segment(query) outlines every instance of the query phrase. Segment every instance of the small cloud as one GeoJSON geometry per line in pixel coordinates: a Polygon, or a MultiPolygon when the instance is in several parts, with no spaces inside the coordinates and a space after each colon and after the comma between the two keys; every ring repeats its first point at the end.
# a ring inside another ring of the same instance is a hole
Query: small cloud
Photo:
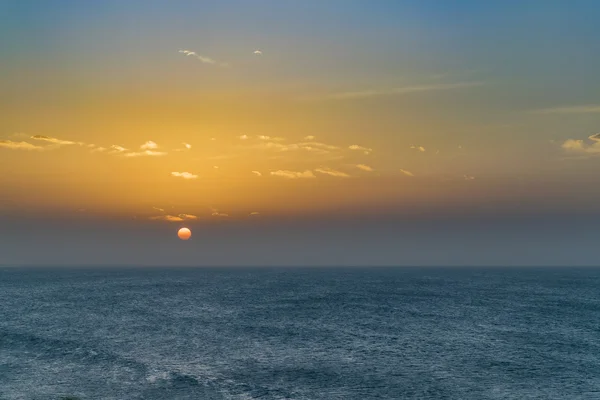
{"type": "Polygon", "coordinates": [[[113,145],[109,148],[113,150],[111,153],[118,153],[127,151],[127,149],[121,146],[117,145],[113,145]]]}
{"type": "Polygon", "coordinates": [[[365,147],[357,145],[350,145],[349,148],[350,150],[357,151],[363,151],[366,155],[370,154],[373,150],[370,148],[365,147]]]}
{"type": "Polygon", "coordinates": [[[596,105],[588,105],[566,106],[558,107],[541,109],[532,111],[532,113],[539,114],[571,114],[594,113],[600,113],[600,105],[594,104],[596,105]]]}
{"type": "Polygon", "coordinates": [[[600,155],[600,133],[587,137],[593,142],[590,144],[586,143],[582,140],[569,139],[564,142],[561,146],[563,149],[571,153],[578,153],[582,155],[600,155]]]}
{"type": "Polygon", "coordinates": [[[155,216],[148,218],[151,220],[159,220],[171,222],[181,222],[185,220],[179,216],[167,215],[163,215],[161,216],[155,216]]]}
{"type": "Polygon", "coordinates": [[[189,214],[180,214],[177,216],[183,220],[196,220],[199,218],[195,215],[189,214]]]}
{"type": "Polygon", "coordinates": [[[43,147],[31,144],[32,143],[24,142],[15,142],[8,140],[0,140],[0,148],[4,148],[14,150],[43,150],[43,147]]]}
{"type": "Polygon", "coordinates": [[[91,150],[92,153],[97,152],[103,152],[107,150],[105,147],[98,147],[91,150]]]}
{"type": "Polygon", "coordinates": [[[272,137],[263,135],[259,135],[258,138],[260,140],[264,140],[279,141],[283,141],[286,139],[279,137],[272,137]]]}
{"type": "Polygon", "coordinates": [[[474,180],[477,179],[473,176],[469,175],[465,175],[462,177],[466,180],[474,180]]]}
{"type": "Polygon", "coordinates": [[[248,214],[251,216],[255,216],[260,214],[261,213],[254,211],[256,212],[252,212],[248,214]]]}
{"type": "Polygon", "coordinates": [[[309,179],[312,178],[316,178],[312,171],[308,170],[304,171],[305,172],[300,172],[285,170],[277,170],[279,171],[274,171],[270,173],[272,176],[276,176],[285,178],[290,179],[298,179],[305,178],[309,179]]]}
{"type": "Polygon", "coordinates": [[[40,141],[44,141],[58,145],[69,145],[76,144],[76,142],[65,140],[63,140],[51,137],[40,135],[33,135],[35,136],[31,136],[31,139],[39,140],[40,141]]]}
{"type": "Polygon", "coordinates": [[[228,214],[219,212],[220,211],[216,209],[212,209],[211,215],[213,216],[220,217],[229,217],[229,215],[228,214]]]}
{"type": "Polygon", "coordinates": [[[160,212],[164,212],[165,210],[161,208],[157,207],[152,207],[153,209],[160,212]]]}
{"type": "Polygon", "coordinates": [[[600,133],[598,133],[593,135],[592,135],[588,137],[591,140],[596,141],[600,141],[600,133]]]}
{"type": "Polygon", "coordinates": [[[260,176],[258,177],[262,176],[262,173],[258,171],[252,170],[254,171],[250,171],[257,176],[260,176]]]}
{"type": "Polygon", "coordinates": [[[218,62],[210,57],[204,56],[198,54],[194,51],[187,50],[183,49],[185,50],[179,50],[178,52],[183,54],[186,56],[190,56],[202,62],[203,63],[217,65],[223,66],[225,67],[230,65],[228,63],[218,62]]]}
{"type": "Polygon", "coordinates": [[[261,55],[264,53],[260,50],[256,50],[252,53],[254,54],[257,55],[261,55]]]}
{"type": "Polygon", "coordinates": [[[414,174],[411,172],[407,170],[401,169],[400,168],[400,172],[401,172],[405,175],[410,177],[414,177],[414,174]]]}
{"type": "Polygon", "coordinates": [[[248,136],[244,134],[244,135],[239,136],[239,139],[243,140],[247,140],[248,138],[248,136]]]}
{"type": "Polygon", "coordinates": [[[427,150],[422,146],[417,146],[411,145],[410,147],[411,149],[415,149],[419,151],[420,152],[424,152],[427,150]]]}
{"type": "Polygon", "coordinates": [[[219,166],[213,166],[213,169],[219,169],[219,166]]]}
{"type": "Polygon", "coordinates": [[[209,139],[212,141],[216,141],[216,138],[212,137],[209,139]]]}
{"type": "Polygon", "coordinates": [[[158,147],[158,146],[155,142],[151,141],[148,141],[139,147],[143,150],[148,150],[157,149],[158,147]]]}
{"type": "Polygon", "coordinates": [[[162,152],[149,150],[144,150],[146,151],[139,152],[135,152],[125,153],[124,156],[127,157],[133,157],[152,156],[163,156],[167,154],[166,152],[162,152]]]}
{"type": "Polygon", "coordinates": [[[359,164],[355,166],[357,167],[357,168],[362,170],[365,171],[369,172],[373,172],[374,170],[373,168],[367,165],[363,164],[359,164]]]}
{"type": "Polygon", "coordinates": [[[190,149],[192,148],[191,144],[185,143],[186,142],[182,143],[186,149],[190,149]]]}
{"type": "Polygon", "coordinates": [[[305,135],[304,140],[314,140],[315,138],[315,136],[311,135],[307,136],[306,137],[305,135]]]}
{"type": "Polygon", "coordinates": [[[346,173],[329,168],[318,168],[314,171],[324,174],[336,177],[337,177],[347,178],[351,176],[347,174],[346,173]]]}
{"type": "Polygon", "coordinates": [[[173,172],[170,174],[174,177],[179,177],[187,180],[192,179],[197,179],[198,177],[199,176],[188,172],[173,172]]]}

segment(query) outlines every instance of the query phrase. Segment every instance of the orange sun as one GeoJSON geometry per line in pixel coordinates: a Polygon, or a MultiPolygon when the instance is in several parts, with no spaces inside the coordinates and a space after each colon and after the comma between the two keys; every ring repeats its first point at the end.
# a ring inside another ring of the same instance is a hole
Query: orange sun
{"type": "Polygon", "coordinates": [[[178,236],[181,240],[187,240],[191,237],[191,233],[190,229],[184,227],[180,229],[179,230],[177,234],[178,236]]]}

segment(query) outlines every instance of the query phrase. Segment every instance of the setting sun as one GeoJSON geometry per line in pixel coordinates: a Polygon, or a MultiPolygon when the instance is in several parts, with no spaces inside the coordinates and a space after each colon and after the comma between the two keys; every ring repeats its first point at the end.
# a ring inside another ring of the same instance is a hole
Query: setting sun
{"type": "Polygon", "coordinates": [[[186,240],[190,239],[191,235],[191,233],[190,229],[184,227],[184,228],[179,229],[177,236],[182,240],[186,240]]]}

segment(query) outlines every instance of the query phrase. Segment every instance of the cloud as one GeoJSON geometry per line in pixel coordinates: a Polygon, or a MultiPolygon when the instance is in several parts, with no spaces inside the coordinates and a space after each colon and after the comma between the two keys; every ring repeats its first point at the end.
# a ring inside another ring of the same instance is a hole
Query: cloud
{"type": "Polygon", "coordinates": [[[262,176],[262,173],[258,171],[252,170],[254,171],[250,171],[257,176],[260,176],[258,177],[262,176]]]}
{"type": "Polygon", "coordinates": [[[248,136],[244,134],[244,135],[239,136],[239,139],[243,140],[247,140],[248,138],[248,136]]]}
{"type": "Polygon", "coordinates": [[[263,135],[259,135],[258,138],[260,140],[266,140],[279,141],[283,141],[286,139],[279,137],[272,137],[263,135]]]}
{"type": "Polygon", "coordinates": [[[304,140],[314,140],[315,138],[315,136],[311,135],[307,136],[306,137],[305,135],[304,140]]]}
{"type": "Polygon", "coordinates": [[[363,164],[359,164],[355,166],[357,167],[357,168],[362,170],[365,171],[369,172],[373,172],[374,170],[373,168],[367,165],[363,164]]]}
{"type": "Polygon", "coordinates": [[[192,179],[197,179],[198,177],[199,176],[188,172],[172,172],[171,175],[175,177],[180,177],[187,180],[192,179]]]}
{"type": "Polygon", "coordinates": [[[58,145],[71,145],[76,144],[76,142],[65,140],[63,140],[51,137],[40,135],[35,135],[30,137],[32,139],[38,140],[40,141],[44,141],[58,145]]]}
{"type": "Polygon", "coordinates": [[[264,53],[260,50],[256,50],[252,53],[254,54],[257,55],[261,55],[264,53]]]}
{"type": "Polygon", "coordinates": [[[600,133],[589,136],[588,139],[592,141],[590,145],[581,140],[569,139],[564,142],[561,146],[565,151],[572,153],[577,153],[583,155],[600,155],[600,133]]]}
{"type": "Polygon", "coordinates": [[[186,149],[190,149],[192,148],[191,144],[189,144],[184,142],[182,143],[186,149]]]}
{"type": "Polygon", "coordinates": [[[251,216],[255,216],[260,214],[261,213],[255,211],[248,214],[251,216]]]}
{"type": "Polygon", "coordinates": [[[279,171],[274,171],[270,173],[272,176],[276,176],[285,178],[289,179],[310,178],[316,178],[312,171],[308,170],[304,171],[305,172],[300,172],[285,170],[277,170],[279,171]]]}
{"type": "Polygon", "coordinates": [[[97,152],[103,152],[107,150],[105,147],[98,147],[91,150],[92,153],[97,152]]]}
{"type": "Polygon", "coordinates": [[[138,152],[133,152],[125,153],[124,156],[127,157],[133,157],[152,156],[163,156],[167,154],[166,152],[162,152],[149,150],[144,150],[146,151],[138,152]]]}
{"type": "Polygon", "coordinates": [[[179,214],[178,217],[183,219],[184,220],[196,220],[199,218],[195,215],[189,214],[179,214]]]}
{"type": "Polygon", "coordinates": [[[113,145],[109,148],[112,149],[111,154],[124,152],[129,150],[121,146],[117,145],[113,145]]]}
{"type": "Polygon", "coordinates": [[[370,148],[365,147],[357,145],[350,145],[349,148],[350,150],[357,151],[363,151],[366,155],[370,154],[373,150],[370,148]]]}
{"type": "Polygon", "coordinates": [[[411,172],[407,170],[401,169],[400,168],[400,172],[401,172],[405,175],[410,177],[414,177],[414,174],[411,172]]]}
{"type": "Polygon", "coordinates": [[[164,212],[165,210],[161,208],[157,207],[152,207],[153,209],[160,212],[164,212]]]}
{"type": "Polygon", "coordinates": [[[468,175],[463,175],[463,178],[466,180],[475,180],[476,178],[474,176],[468,175]]]}
{"type": "Polygon", "coordinates": [[[415,149],[421,152],[425,152],[427,150],[422,146],[417,146],[411,145],[410,147],[411,149],[415,149]]]}
{"type": "Polygon", "coordinates": [[[184,221],[184,219],[178,216],[168,215],[163,215],[161,216],[155,216],[148,218],[151,220],[161,220],[171,222],[180,222],[184,221]]]}
{"type": "Polygon", "coordinates": [[[306,142],[291,144],[285,144],[274,142],[264,142],[253,146],[253,148],[268,150],[273,150],[281,152],[297,151],[300,150],[323,154],[327,154],[332,150],[338,150],[339,147],[323,143],[315,142],[306,142]]]}
{"type": "Polygon", "coordinates": [[[183,49],[185,50],[180,50],[177,52],[184,54],[184,55],[193,57],[197,59],[203,63],[222,66],[225,67],[229,66],[229,64],[224,62],[219,62],[209,57],[200,55],[198,54],[194,51],[187,50],[183,49]]]}
{"type": "Polygon", "coordinates": [[[4,148],[14,150],[43,150],[44,148],[40,146],[34,145],[30,143],[26,142],[15,142],[8,140],[0,140],[0,148],[4,148]]]}
{"type": "Polygon", "coordinates": [[[139,147],[143,150],[148,150],[157,149],[158,147],[158,146],[155,142],[151,141],[148,141],[139,147]]]}
{"type": "Polygon", "coordinates": [[[213,209],[210,210],[212,211],[211,214],[212,216],[221,217],[228,217],[230,216],[226,213],[223,213],[219,212],[219,210],[213,208],[213,209]]]}
{"type": "Polygon", "coordinates": [[[340,177],[347,178],[351,176],[347,174],[346,173],[329,168],[318,168],[314,170],[319,173],[328,175],[336,177],[340,177]]]}
{"type": "Polygon", "coordinates": [[[367,98],[379,96],[399,95],[422,92],[448,90],[457,89],[484,85],[483,82],[458,82],[456,83],[447,83],[424,85],[420,85],[378,90],[372,90],[348,92],[335,93],[327,96],[328,99],[345,100],[367,98]]]}
{"type": "Polygon", "coordinates": [[[600,113],[600,105],[579,105],[577,106],[567,106],[541,109],[537,110],[533,110],[532,113],[539,114],[570,114],[593,113],[600,113]]]}

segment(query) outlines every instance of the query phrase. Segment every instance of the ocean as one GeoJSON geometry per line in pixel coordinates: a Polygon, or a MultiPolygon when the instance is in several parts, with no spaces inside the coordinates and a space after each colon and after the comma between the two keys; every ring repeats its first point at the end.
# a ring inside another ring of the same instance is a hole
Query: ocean
{"type": "Polygon", "coordinates": [[[119,399],[329,399],[600,399],[600,268],[166,268],[24,268],[0,268],[0,400],[119,399]]]}

